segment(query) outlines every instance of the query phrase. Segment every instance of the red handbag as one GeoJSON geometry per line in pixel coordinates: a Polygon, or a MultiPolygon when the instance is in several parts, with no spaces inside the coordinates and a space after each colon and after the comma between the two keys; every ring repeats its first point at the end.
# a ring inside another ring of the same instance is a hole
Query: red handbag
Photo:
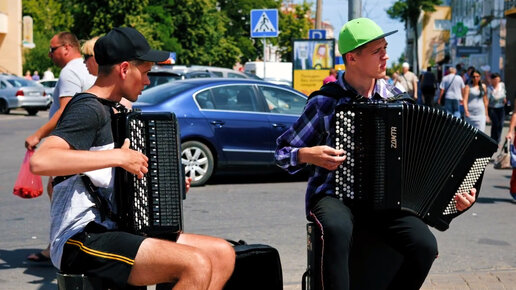
{"type": "Polygon", "coordinates": [[[36,175],[31,172],[29,163],[30,159],[34,152],[33,150],[27,150],[16,181],[13,190],[13,194],[19,196],[23,198],[34,198],[40,196],[43,192],[43,188],[41,176],[36,175]]]}

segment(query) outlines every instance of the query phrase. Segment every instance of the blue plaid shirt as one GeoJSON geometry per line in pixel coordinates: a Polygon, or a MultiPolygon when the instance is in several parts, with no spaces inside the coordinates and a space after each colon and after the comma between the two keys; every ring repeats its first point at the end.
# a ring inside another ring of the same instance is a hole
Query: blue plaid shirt
{"type": "MultiPolygon", "coordinates": [[[[298,150],[303,147],[309,147],[321,145],[325,145],[335,148],[334,139],[330,137],[334,135],[334,118],[336,106],[348,103],[351,101],[349,97],[344,97],[337,99],[321,95],[318,95],[313,97],[308,101],[300,118],[286,131],[277,139],[277,148],[275,152],[275,157],[277,165],[289,172],[292,175],[307,166],[307,164],[298,164],[298,150]]],[[[311,206],[310,202],[313,196],[319,194],[334,195],[334,172],[318,166],[312,166],[305,199],[307,217],[311,206]]],[[[389,98],[402,92],[398,88],[388,84],[384,79],[378,79],[375,84],[373,95],[376,93],[383,98],[389,98]]],[[[336,82],[343,88],[351,91],[356,94],[356,90],[344,81],[344,72],[341,72],[336,82]]]]}

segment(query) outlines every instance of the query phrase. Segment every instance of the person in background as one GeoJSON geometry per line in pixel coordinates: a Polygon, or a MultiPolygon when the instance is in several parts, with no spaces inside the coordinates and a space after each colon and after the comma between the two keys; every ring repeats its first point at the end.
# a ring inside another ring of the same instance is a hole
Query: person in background
{"type": "Polygon", "coordinates": [[[33,75],[32,76],[32,80],[36,81],[40,80],[40,75],[39,77],[38,71],[34,71],[33,75]]]}
{"type": "MultiPolygon", "coordinates": [[[[98,75],[98,65],[95,59],[94,48],[94,46],[99,37],[97,36],[88,40],[82,45],[81,50],[82,53],[84,58],[84,63],[86,66],[88,71],[91,75],[96,76],[98,75]]],[[[132,102],[131,102],[125,98],[121,98],[123,99],[119,102],[123,105],[128,109],[132,108],[132,102]]]]}
{"type": "MultiPolygon", "coordinates": [[[[54,35],[50,41],[50,46],[48,55],[54,64],[62,68],[58,81],[54,90],[53,98],[53,102],[49,112],[49,120],[35,132],[30,136],[25,139],[25,147],[30,150],[34,150],[41,140],[49,135],[51,131],[55,128],[64,108],[76,93],[80,93],[91,87],[96,79],[93,75],[89,74],[81,56],[79,42],[76,36],[69,32],[61,32],[54,35]]],[[[29,255],[28,259],[35,262],[49,261],[49,247],[40,252],[29,255]]],[[[47,188],[47,193],[52,200],[52,177],[49,177],[47,188]]]]}
{"type": "Polygon", "coordinates": [[[331,68],[329,72],[329,75],[323,80],[323,84],[326,84],[330,82],[336,82],[337,70],[333,68],[331,68]]]}
{"type": "Polygon", "coordinates": [[[440,84],[440,92],[438,102],[439,105],[443,106],[442,102],[444,101],[444,109],[449,113],[458,118],[462,118],[461,117],[460,107],[463,100],[464,89],[465,85],[462,78],[456,74],[456,68],[452,67],[448,69],[449,73],[443,77],[442,81],[440,84]]]}
{"type": "Polygon", "coordinates": [[[432,73],[432,69],[429,65],[429,67],[427,67],[427,71],[423,73],[422,78],[420,84],[421,90],[423,97],[424,104],[427,106],[433,107],[435,94],[437,87],[437,83],[436,78],[433,72],[432,73]]]}
{"type": "Polygon", "coordinates": [[[409,95],[410,96],[414,98],[414,100],[417,100],[418,96],[418,87],[417,82],[418,84],[418,79],[416,75],[412,72],[409,69],[409,65],[406,61],[402,65],[402,73],[400,73],[398,77],[396,82],[400,84],[409,95]]]}
{"type": "Polygon", "coordinates": [[[30,70],[27,70],[25,74],[24,78],[28,80],[32,80],[32,78],[30,70]]]}
{"type": "MultiPolygon", "coordinates": [[[[508,132],[506,136],[507,143],[508,142],[512,142],[515,147],[516,145],[515,131],[516,125],[516,112],[516,102],[514,103],[513,112],[510,122],[508,132]]],[[[512,174],[510,180],[510,196],[512,197],[512,201],[516,204],[516,168],[512,168],[512,174]]]]}
{"type": "Polygon", "coordinates": [[[490,136],[498,143],[500,142],[502,132],[505,118],[505,106],[507,102],[505,84],[501,80],[500,74],[496,73],[490,74],[491,80],[491,85],[488,86],[488,114],[491,121],[491,132],[490,136]]]}
{"type": "Polygon", "coordinates": [[[470,77],[470,83],[465,86],[463,102],[464,108],[465,120],[469,123],[483,132],[485,131],[486,121],[488,121],[488,103],[487,90],[486,85],[482,83],[481,78],[481,74],[478,70],[474,70],[470,77]]]}
{"type": "Polygon", "coordinates": [[[55,77],[51,69],[52,68],[46,68],[48,69],[44,72],[43,77],[43,78],[41,79],[46,80],[54,79],[55,77]]]}

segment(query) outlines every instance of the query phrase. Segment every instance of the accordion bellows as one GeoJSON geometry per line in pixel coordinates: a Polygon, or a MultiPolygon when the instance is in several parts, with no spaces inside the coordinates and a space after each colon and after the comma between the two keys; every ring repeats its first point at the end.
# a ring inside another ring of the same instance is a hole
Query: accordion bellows
{"type": "Polygon", "coordinates": [[[456,209],[454,195],[468,192],[470,188],[476,187],[478,196],[484,171],[497,147],[496,142],[485,134],[469,124],[438,109],[414,104],[400,103],[376,102],[372,103],[351,103],[336,107],[335,126],[335,147],[346,151],[346,160],[337,170],[335,176],[335,192],[338,197],[346,202],[359,204],[375,210],[404,210],[409,211],[420,217],[429,225],[443,231],[447,229],[451,220],[460,214],[456,209]]]}
{"type": "Polygon", "coordinates": [[[145,154],[148,158],[148,172],[142,179],[138,179],[132,174],[121,168],[116,168],[115,191],[119,220],[118,225],[121,230],[140,235],[175,240],[183,228],[183,206],[182,201],[185,196],[185,180],[180,158],[180,144],[179,129],[175,115],[171,113],[152,113],[132,112],[127,114],[121,113],[115,115],[112,119],[114,139],[117,147],[121,146],[125,138],[129,138],[131,144],[130,148],[145,154]]]}

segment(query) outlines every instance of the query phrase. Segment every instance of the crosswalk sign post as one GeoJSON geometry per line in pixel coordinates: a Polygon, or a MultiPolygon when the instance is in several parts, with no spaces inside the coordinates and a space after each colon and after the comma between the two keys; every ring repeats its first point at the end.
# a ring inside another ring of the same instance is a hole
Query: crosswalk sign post
{"type": "Polygon", "coordinates": [[[250,13],[250,17],[251,23],[250,28],[251,38],[263,38],[263,50],[264,72],[264,79],[266,75],[266,57],[266,37],[277,37],[279,33],[278,24],[278,9],[253,9],[250,13]]]}

